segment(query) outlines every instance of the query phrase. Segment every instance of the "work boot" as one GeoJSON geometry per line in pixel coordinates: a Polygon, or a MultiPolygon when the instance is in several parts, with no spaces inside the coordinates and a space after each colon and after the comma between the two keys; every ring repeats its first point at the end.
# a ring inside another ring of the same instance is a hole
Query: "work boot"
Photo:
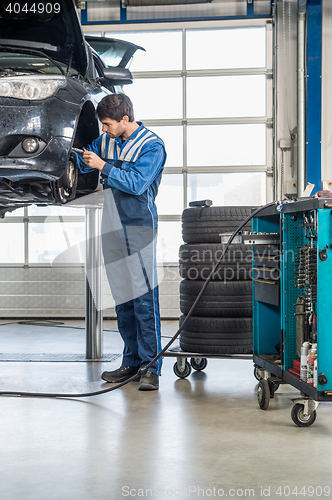
{"type": "Polygon", "coordinates": [[[116,370],[110,372],[106,371],[102,373],[101,378],[107,382],[114,383],[119,383],[124,381],[130,378],[138,372],[139,368],[139,367],[122,366],[116,370]]]}
{"type": "Polygon", "coordinates": [[[149,391],[152,390],[158,390],[159,386],[159,376],[154,373],[150,371],[147,371],[145,375],[142,375],[140,381],[139,386],[139,390],[149,391]]]}

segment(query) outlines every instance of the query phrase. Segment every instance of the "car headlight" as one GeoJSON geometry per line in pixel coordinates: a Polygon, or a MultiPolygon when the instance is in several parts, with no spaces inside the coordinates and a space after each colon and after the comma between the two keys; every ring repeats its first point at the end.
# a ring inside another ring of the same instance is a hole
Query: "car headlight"
{"type": "Polygon", "coordinates": [[[63,76],[57,76],[55,77],[42,75],[37,77],[32,76],[12,77],[8,77],[0,78],[0,97],[8,97],[29,100],[39,100],[47,98],[54,94],[60,87],[66,87],[66,78],[63,76]]]}

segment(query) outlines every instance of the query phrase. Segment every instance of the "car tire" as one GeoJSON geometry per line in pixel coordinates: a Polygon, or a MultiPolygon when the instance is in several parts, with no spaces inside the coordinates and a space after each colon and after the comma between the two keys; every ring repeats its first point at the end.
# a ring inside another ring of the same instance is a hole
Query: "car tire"
{"type": "MultiPolygon", "coordinates": [[[[216,243],[220,242],[220,233],[225,232],[234,232],[237,228],[252,212],[252,207],[244,207],[198,207],[185,209],[182,214],[182,231],[183,241],[187,243],[216,243]]],[[[243,230],[251,231],[251,220],[243,228],[243,230]]]]}
{"type": "Polygon", "coordinates": [[[76,195],[76,192],[78,180],[78,168],[76,159],[76,155],[72,155],[68,161],[65,169],[62,175],[58,180],[53,182],[53,195],[57,203],[64,204],[74,199],[76,195]]]}
{"type": "MultiPolygon", "coordinates": [[[[252,267],[251,265],[239,263],[235,264],[226,264],[220,263],[214,271],[210,280],[217,281],[247,280],[251,279],[252,267]]],[[[203,263],[202,265],[196,264],[195,266],[188,264],[180,264],[179,271],[181,278],[191,280],[206,280],[209,276],[213,268],[213,264],[208,265],[203,263]]]]}
{"type": "MultiPolygon", "coordinates": [[[[211,281],[208,285],[201,298],[194,310],[195,316],[232,317],[250,317],[252,314],[252,281],[238,281],[211,281]]],[[[180,282],[180,309],[183,314],[187,314],[191,308],[205,281],[200,280],[194,281],[186,279],[180,282]]]]}
{"type": "MultiPolygon", "coordinates": [[[[252,318],[221,318],[199,317],[191,316],[180,336],[180,348],[185,351],[206,354],[247,354],[252,352],[252,318]]],[[[182,325],[187,316],[182,315],[178,324],[182,325]]]]}
{"type": "MultiPolygon", "coordinates": [[[[179,271],[180,275],[183,279],[196,280],[206,280],[210,274],[216,263],[222,254],[224,249],[224,245],[214,243],[206,244],[187,244],[181,245],[179,252],[179,271]]],[[[251,245],[231,245],[224,257],[214,272],[211,279],[215,281],[247,280],[251,279],[252,271],[252,254],[251,245]]]]}

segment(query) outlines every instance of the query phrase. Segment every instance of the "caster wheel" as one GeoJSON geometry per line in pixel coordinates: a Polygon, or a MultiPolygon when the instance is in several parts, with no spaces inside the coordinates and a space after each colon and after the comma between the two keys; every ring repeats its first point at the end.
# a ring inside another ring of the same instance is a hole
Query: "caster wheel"
{"type": "Polygon", "coordinates": [[[274,380],[268,379],[267,379],[269,387],[270,393],[270,397],[273,398],[274,398],[274,394],[278,389],[280,384],[277,382],[272,381],[274,380]]]}
{"type": "Polygon", "coordinates": [[[263,377],[264,379],[264,370],[258,366],[256,365],[254,368],[254,376],[259,382],[263,377]]]}
{"type": "Polygon", "coordinates": [[[257,395],[258,403],[261,409],[263,410],[267,410],[270,400],[270,387],[268,381],[265,379],[261,379],[258,386],[257,391],[257,395]]]}
{"type": "Polygon", "coordinates": [[[301,427],[305,427],[309,426],[313,424],[316,418],[316,411],[314,410],[311,415],[305,415],[304,412],[304,405],[298,403],[293,406],[291,413],[291,417],[293,421],[297,426],[301,427]]]}
{"type": "Polygon", "coordinates": [[[190,360],[191,365],[194,370],[200,371],[205,369],[207,365],[207,359],[205,358],[191,358],[191,362],[190,360]]]}
{"type": "Polygon", "coordinates": [[[180,372],[177,362],[174,364],[173,369],[174,372],[177,377],[181,378],[185,378],[189,376],[191,372],[191,367],[188,361],[186,359],[184,370],[180,372]]]}

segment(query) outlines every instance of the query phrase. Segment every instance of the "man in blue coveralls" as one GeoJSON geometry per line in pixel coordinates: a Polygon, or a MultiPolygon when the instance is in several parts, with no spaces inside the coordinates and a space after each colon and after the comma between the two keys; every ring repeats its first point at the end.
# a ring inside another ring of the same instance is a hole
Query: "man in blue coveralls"
{"type": "MultiPolygon", "coordinates": [[[[102,380],[116,383],[124,381],[138,372],[139,368],[147,365],[161,350],[161,338],[155,255],[157,224],[157,212],[154,200],[157,194],[166,157],[164,142],[141,123],[134,120],[133,107],[129,97],[124,94],[113,94],[103,98],[97,106],[97,115],[103,126],[103,133],[90,145],[85,148],[83,155],[77,157],[80,171],[85,173],[97,168],[100,172],[104,186],[104,199],[102,225],[102,246],[106,271],[115,302],[119,331],[124,342],[122,365],[116,370],[102,373],[102,380]]],[[[157,390],[159,386],[159,378],[161,367],[161,357],[140,377],[139,390],[157,390]]]]}

